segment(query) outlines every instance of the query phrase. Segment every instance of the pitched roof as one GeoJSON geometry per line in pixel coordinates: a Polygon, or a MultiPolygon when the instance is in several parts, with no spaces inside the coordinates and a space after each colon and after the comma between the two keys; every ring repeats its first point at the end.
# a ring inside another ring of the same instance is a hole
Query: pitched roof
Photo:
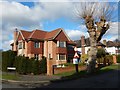
{"type": "Polygon", "coordinates": [[[59,34],[61,30],[64,30],[61,28],[59,28],[50,32],[45,31],[41,30],[36,30],[38,29],[31,31],[20,30],[21,36],[22,34],[23,39],[33,39],[46,40],[50,40],[55,39],[55,37],[59,34]]]}
{"type": "Polygon", "coordinates": [[[59,28],[50,32],[47,32],[47,33],[45,37],[45,39],[54,39],[57,34],[61,31],[61,28],[59,28]]]}
{"type": "Polygon", "coordinates": [[[20,30],[21,34],[23,35],[24,39],[28,39],[28,38],[31,34],[33,32],[22,30],[20,30]]]}
{"type": "MultiPolygon", "coordinates": [[[[103,43],[99,42],[98,41],[97,46],[101,46],[114,47],[120,47],[120,41],[116,42],[112,41],[107,41],[105,46],[103,43]]],[[[89,38],[86,38],[85,41],[85,46],[90,46],[90,42],[89,38]]],[[[75,46],[80,47],[81,47],[81,40],[75,40],[74,43],[75,41],[77,45],[75,46]]]]}
{"type": "Polygon", "coordinates": [[[38,30],[33,30],[33,31],[28,38],[37,39],[42,39],[42,41],[45,37],[47,32],[46,31],[38,30]]]}
{"type": "Polygon", "coordinates": [[[68,42],[68,44],[73,45],[77,45],[76,42],[75,42],[71,40],[68,42]]]}
{"type": "Polygon", "coordinates": [[[103,43],[99,42],[98,41],[97,46],[104,46],[105,48],[105,45],[103,43]]]}

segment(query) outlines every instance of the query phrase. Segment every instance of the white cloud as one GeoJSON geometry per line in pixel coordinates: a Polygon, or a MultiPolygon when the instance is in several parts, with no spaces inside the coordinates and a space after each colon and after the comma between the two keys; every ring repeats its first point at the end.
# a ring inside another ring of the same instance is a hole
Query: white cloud
{"type": "Polygon", "coordinates": [[[112,40],[118,39],[119,34],[118,27],[119,22],[112,22],[110,25],[110,29],[108,29],[108,30],[104,35],[101,41],[104,40],[104,39],[114,41],[112,40]]]}
{"type": "Polygon", "coordinates": [[[85,32],[78,30],[65,30],[67,34],[70,38],[72,40],[80,40],[81,36],[85,35],[83,36],[87,37],[88,37],[88,36],[87,32],[85,32]]]}
{"type": "Polygon", "coordinates": [[[10,44],[14,41],[12,40],[8,40],[10,41],[6,41],[2,43],[2,47],[4,50],[8,50],[12,48],[11,47],[10,44]]]}

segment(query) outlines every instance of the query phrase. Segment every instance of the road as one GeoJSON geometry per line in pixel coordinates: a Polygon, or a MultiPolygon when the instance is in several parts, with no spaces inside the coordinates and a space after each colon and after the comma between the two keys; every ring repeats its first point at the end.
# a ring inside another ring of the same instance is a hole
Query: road
{"type": "MultiPolygon", "coordinates": [[[[103,74],[98,75],[85,78],[81,78],[74,80],[70,81],[58,82],[51,83],[43,85],[36,85],[33,87],[42,88],[118,88],[119,85],[118,85],[120,82],[118,78],[118,74],[120,74],[120,70],[116,70],[108,72],[107,72],[103,74]]],[[[9,84],[3,83],[3,88],[8,88],[12,87],[13,88],[24,88],[24,86],[21,86],[16,84],[12,85],[14,84],[9,84]]],[[[32,88],[29,90],[34,90],[34,88],[32,88]]]]}

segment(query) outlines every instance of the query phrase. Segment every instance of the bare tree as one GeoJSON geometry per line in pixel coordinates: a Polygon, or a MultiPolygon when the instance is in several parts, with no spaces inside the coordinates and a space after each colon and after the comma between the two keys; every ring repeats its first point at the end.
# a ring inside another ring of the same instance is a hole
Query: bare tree
{"type": "Polygon", "coordinates": [[[87,72],[90,73],[94,72],[95,68],[96,62],[97,46],[96,48],[97,41],[98,42],[100,41],[102,37],[106,32],[109,28],[110,25],[109,25],[108,21],[110,20],[113,9],[113,7],[110,7],[109,3],[97,2],[81,2],[78,7],[78,4],[76,8],[75,6],[75,13],[77,13],[77,17],[80,19],[84,20],[86,27],[88,30],[90,41],[90,46],[91,46],[88,52],[88,61],[87,72]]]}

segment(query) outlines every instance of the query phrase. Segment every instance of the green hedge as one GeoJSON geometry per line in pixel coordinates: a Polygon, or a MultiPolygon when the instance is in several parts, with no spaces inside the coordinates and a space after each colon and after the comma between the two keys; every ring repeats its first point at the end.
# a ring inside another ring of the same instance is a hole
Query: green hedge
{"type": "Polygon", "coordinates": [[[22,56],[17,56],[15,59],[15,65],[18,73],[21,74],[29,74],[34,73],[32,74],[37,75],[41,73],[46,73],[47,71],[47,67],[46,58],[42,58],[39,62],[39,60],[36,60],[33,58],[30,59],[22,56]]]}
{"type": "Polygon", "coordinates": [[[120,63],[120,55],[117,55],[117,63],[120,63]]]}
{"type": "Polygon", "coordinates": [[[42,73],[46,73],[47,71],[47,65],[46,58],[45,57],[41,57],[43,58],[39,61],[40,60],[36,60],[33,58],[29,59],[28,57],[21,56],[17,56],[17,53],[13,51],[9,50],[7,51],[2,52],[2,71],[7,71],[7,67],[16,67],[16,71],[20,74],[29,74],[33,73],[34,75],[42,73]]]}
{"type": "Polygon", "coordinates": [[[104,64],[108,63],[108,65],[113,64],[113,56],[111,55],[106,55],[105,57],[97,58],[97,62],[98,64],[103,63],[104,64]]]}
{"type": "Polygon", "coordinates": [[[45,57],[42,57],[42,60],[40,62],[40,73],[47,73],[47,61],[45,57]]]}
{"type": "Polygon", "coordinates": [[[7,71],[7,67],[14,67],[15,58],[17,54],[15,51],[7,50],[9,51],[3,51],[2,54],[2,71],[7,71]]]}

